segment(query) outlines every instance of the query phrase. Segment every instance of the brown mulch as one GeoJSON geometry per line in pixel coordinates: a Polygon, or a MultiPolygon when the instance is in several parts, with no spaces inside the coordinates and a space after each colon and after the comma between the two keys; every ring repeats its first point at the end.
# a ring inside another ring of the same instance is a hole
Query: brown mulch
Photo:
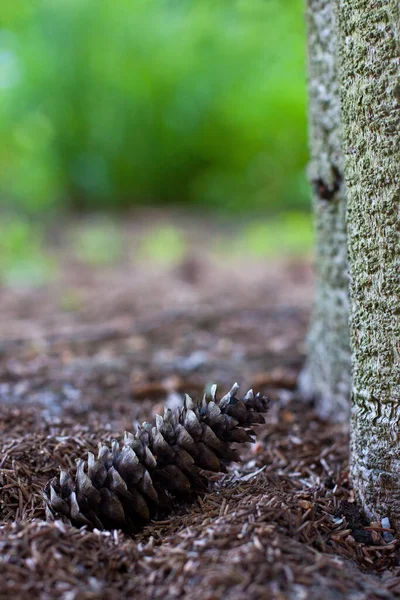
{"type": "Polygon", "coordinates": [[[70,262],[57,284],[35,292],[0,289],[1,314],[0,377],[0,598],[35,598],[71,600],[122,598],[255,599],[386,599],[400,596],[399,538],[376,523],[369,523],[358,509],[348,476],[348,432],[345,426],[322,421],[296,395],[296,378],[304,357],[304,340],[312,294],[310,267],[304,263],[255,261],[223,264],[207,256],[201,262],[196,256],[195,275],[190,261],[169,268],[122,265],[93,272],[70,262]],[[137,421],[153,417],[164,405],[175,406],[181,393],[199,394],[215,380],[224,392],[234,380],[268,394],[273,402],[265,425],[259,428],[256,444],[243,449],[241,464],[234,464],[227,475],[211,476],[211,492],[191,506],[178,506],[167,520],[152,523],[132,539],[119,532],[86,532],[59,522],[46,522],[42,489],[61,467],[75,469],[75,459],[95,450],[99,441],[118,438],[137,421]],[[60,301],[67,288],[82,299],[79,310],[60,310],[60,301]]]}
{"type": "Polygon", "coordinates": [[[3,485],[0,571],[4,580],[0,597],[26,597],[30,594],[43,597],[88,598],[140,597],[147,598],[179,597],[196,598],[298,598],[390,598],[400,592],[400,569],[396,566],[398,558],[398,539],[385,543],[379,524],[368,525],[354,506],[352,492],[349,488],[347,465],[347,434],[343,427],[319,421],[311,411],[305,411],[293,400],[285,407],[275,407],[259,433],[259,441],[244,453],[242,464],[236,465],[228,475],[215,478],[213,491],[193,506],[181,507],[168,520],[153,523],[132,540],[118,532],[108,533],[78,531],[60,522],[45,524],[41,487],[57,470],[57,463],[70,464],[75,457],[94,446],[93,431],[66,434],[63,426],[47,426],[47,432],[26,435],[10,449],[0,472],[3,485]],[[365,537],[363,542],[356,541],[362,532],[365,537]]]}

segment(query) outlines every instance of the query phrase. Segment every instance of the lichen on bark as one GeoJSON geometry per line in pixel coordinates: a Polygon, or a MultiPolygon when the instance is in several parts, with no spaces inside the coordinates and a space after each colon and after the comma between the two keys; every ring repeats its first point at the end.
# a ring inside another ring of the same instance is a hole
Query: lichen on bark
{"type": "Polygon", "coordinates": [[[368,515],[372,517],[389,517],[395,526],[400,527],[400,102],[397,90],[400,80],[399,36],[400,22],[399,0],[339,0],[340,73],[344,151],[348,206],[348,236],[350,271],[350,313],[353,365],[351,467],[353,485],[368,515]]]}
{"type": "Polygon", "coordinates": [[[314,398],[320,415],[337,419],[347,419],[349,410],[351,381],[348,317],[348,286],[345,187],[343,181],[343,156],[341,146],[341,123],[339,89],[337,74],[337,29],[334,2],[325,0],[308,0],[306,12],[308,35],[309,138],[310,153],[309,178],[312,186],[316,239],[316,294],[311,325],[308,337],[308,354],[306,363],[299,379],[299,387],[304,396],[314,398]]]}

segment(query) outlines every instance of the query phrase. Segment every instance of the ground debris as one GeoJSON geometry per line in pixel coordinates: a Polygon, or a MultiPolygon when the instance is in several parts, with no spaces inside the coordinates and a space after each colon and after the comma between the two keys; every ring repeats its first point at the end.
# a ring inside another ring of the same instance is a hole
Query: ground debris
{"type": "Polygon", "coordinates": [[[193,506],[181,506],[166,520],[152,523],[132,539],[121,533],[78,530],[59,521],[47,523],[37,518],[44,515],[40,485],[57,467],[56,462],[84,455],[86,449],[92,447],[94,431],[75,428],[68,436],[63,426],[49,426],[42,434],[30,432],[12,444],[3,467],[3,525],[0,531],[0,571],[7,584],[0,597],[23,597],[27,594],[87,598],[97,597],[196,598],[284,598],[393,598],[400,589],[400,569],[396,566],[398,558],[398,538],[386,544],[380,524],[368,524],[353,502],[348,483],[347,450],[347,433],[344,427],[319,421],[311,411],[306,415],[296,401],[282,408],[273,410],[260,430],[257,451],[250,447],[243,455],[243,463],[235,465],[229,473],[216,477],[213,491],[193,506]],[[371,529],[375,538],[357,541],[353,527],[358,527],[371,537],[371,529]],[[334,486],[326,485],[327,467],[334,486]],[[292,419],[282,418],[288,411],[292,413],[292,419]]]}
{"type": "MultiPolygon", "coordinates": [[[[348,433],[345,427],[322,421],[296,397],[295,384],[304,356],[304,338],[312,293],[310,276],[293,277],[298,270],[309,275],[309,266],[259,263],[220,265],[207,259],[199,262],[198,277],[188,278],[185,264],[177,268],[120,265],[106,274],[69,266],[56,286],[33,292],[0,289],[0,338],[0,598],[35,598],[69,600],[138,598],[146,599],[181,598],[187,600],[287,600],[374,600],[400,597],[399,540],[388,527],[366,521],[356,506],[348,475],[348,433]],[[256,443],[241,450],[241,463],[234,463],[225,475],[213,475],[211,492],[190,506],[180,505],[163,521],[154,521],[132,538],[122,533],[79,530],[60,521],[46,522],[42,492],[45,484],[63,468],[74,470],[75,460],[97,451],[97,442],[109,442],[125,430],[132,431],[135,421],[152,420],[165,404],[175,405],[181,390],[198,397],[215,380],[225,392],[233,380],[272,397],[271,408],[264,425],[259,428],[256,443]],[[74,313],[59,307],[66,289],[80,300],[74,313]]],[[[204,231],[198,239],[198,257],[204,255],[204,231]]],[[[193,241],[198,232],[193,226],[193,241]]]]}

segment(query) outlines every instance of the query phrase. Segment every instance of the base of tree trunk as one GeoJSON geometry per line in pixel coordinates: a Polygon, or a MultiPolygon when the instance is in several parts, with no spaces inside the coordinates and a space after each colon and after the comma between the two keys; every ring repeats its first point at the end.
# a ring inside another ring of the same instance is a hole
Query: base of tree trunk
{"type": "Polygon", "coordinates": [[[314,401],[316,410],[321,417],[331,419],[335,421],[344,421],[349,420],[351,387],[351,362],[349,340],[349,330],[347,318],[348,312],[348,299],[344,283],[346,274],[341,278],[337,278],[337,286],[329,285],[328,278],[320,277],[317,286],[313,315],[307,341],[307,359],[298,381],[298,387],[301,394],[305,399],[314,401]]]}

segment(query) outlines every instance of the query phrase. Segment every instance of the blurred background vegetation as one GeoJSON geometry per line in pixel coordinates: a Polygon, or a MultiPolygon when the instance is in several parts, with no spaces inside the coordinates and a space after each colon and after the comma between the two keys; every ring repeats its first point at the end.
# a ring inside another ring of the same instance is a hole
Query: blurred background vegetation
{"type": "Polygon", "coordinates": [[[305,177],[307,157],[306,129],[305,42],[303,0],[17,0],[2,0],[0,21],[0,198],[3,220],[0,230],[0,270],[18,255],[39,256],[40,239],[38,226],[71,211],[121,211],[143,205],[169,205],[205,209],[228,215],[269,213],[276,216],[269,233],[276,231],[277,223],[294,223],[295,238],[301,236],[301,227],[306,228],[309,243],[309,220],[300,216],[309,209],[309,192],[305,177]],[[295,212],[295,218],[279,217],[295,212]]]}

